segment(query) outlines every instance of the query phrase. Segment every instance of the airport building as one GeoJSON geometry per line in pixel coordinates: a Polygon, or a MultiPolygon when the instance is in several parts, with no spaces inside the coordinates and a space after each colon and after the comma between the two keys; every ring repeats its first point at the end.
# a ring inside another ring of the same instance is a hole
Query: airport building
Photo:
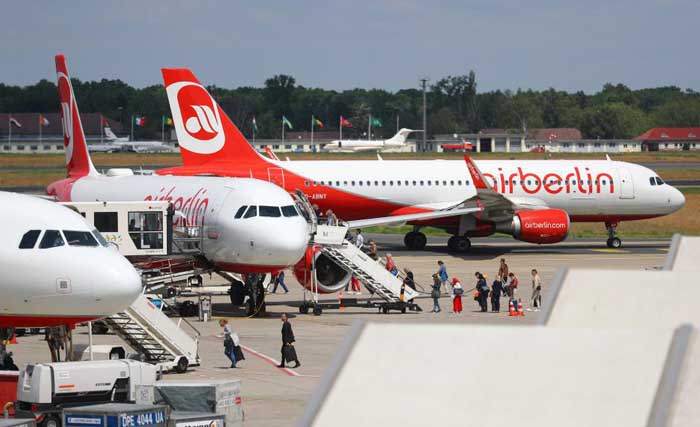
{"type": "Polygon", "coordinates": [[[639,142],[643,151],[684,151],[700,149],[700,127],[692,128],[653,128],[635,138],[635,141],[639,142]]]}

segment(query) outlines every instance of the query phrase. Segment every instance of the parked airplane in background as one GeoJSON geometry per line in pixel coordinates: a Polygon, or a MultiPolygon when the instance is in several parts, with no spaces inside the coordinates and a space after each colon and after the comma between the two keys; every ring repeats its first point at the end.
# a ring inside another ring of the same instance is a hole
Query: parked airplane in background
{"type": "Polygon", "coordinates": [[[330,208],[343,220],[431,211],[457,206],[478,206],[482,211],[437,219],[409,221],[415,228],[405,235],[404,243],[411,248],[423,248],[428,240],[419,228],[426,226],[440,227],[454,235],[447,243],[451,250],[465,252],[471,248],[470,237],[490,235],[497,232],[510,234],[517,239],[533,243],[555,243],[565,239],[572,221],[605,223],[609,236],[608,247],[621,247],[621,241],[614,232],[619,222],[663,216],[679,210],[686,203],[683,194],[663,182],[652,170],[635,164],[606,160],[480,161],[475,165],[467,156],[465,160],[345,161],[303,161],[283,162],[264,158],[256,152],[188,69],[162,69],[184,166],[161,169],[158,174],[189,175],[247,176],[268,180],[290,191],[300,188],[323,211],[330,208]],[[207,128],[195,125],[204,119],[209,119],[207,128]]]}
{"type": "Polygon", "coordinates": [[[129,137],[117,137],[109,127],[104,128],[106,144],[89,144],[88,148],[90,152],[117,152],[121,151],[142,153],[165,152],[173,152],[173,146],[157,141],[129,141],[129,137]]]}
{"type": "Polygon", "coordinates": [[[132,265],[106,242],[99,232],[90,227],[79,214],[58,204],[36,197],[4,192],[0,192],[0,221],[3,225],[3,237],[0,241],[0,269],[3,273],[0,279],[1,294],[0,301],[0,327],[47,327],[64,325],[71,327],[78,323],[98,319],[124,310],[136,300],[142,289],[140,277],[132,265]]]}
{"type": "Polygon", "coordinates": [[[61,201],[117,201],[162,200],[171,201],[175,209],[183,214],[188,225],[201,227],[203,236],[202,255],[207,265],[221,272],[254,273],[276,271],[295,264],[303,255],[307,247],[309,235],[307,222],[299,213],[291,196],[277,186],[264,181],[248,178],[223,179],[216,177],[189,177],[146,175],[134,175],[131,170],[120,169],[103,176],[96,171],[89,156],[74,94],[63,55],[56,55],[56,67],[63,125],[68,177],[49,185],[47,192],[61,201]]]}
{"type": "Polygon", "coordinates": [[[407,137],[414,132],[423,132],[420,131],[402,128],[392,138],[384,140],[335,140],[322,146],[322,149],[326,151],[343,152],[378,151],[399,148],[405,146],[407,137]]]}

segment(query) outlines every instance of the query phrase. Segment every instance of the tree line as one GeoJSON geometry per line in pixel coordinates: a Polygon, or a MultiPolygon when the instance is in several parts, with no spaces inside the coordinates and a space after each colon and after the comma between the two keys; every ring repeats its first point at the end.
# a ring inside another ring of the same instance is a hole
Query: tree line
{"type": "MultiPolygon", "coordinates": [[[[485,128],[500,128],[519,133],[528,128],[573,127],[581,130],[585,138],[632,138],[653,127],[681,127],[700,126],[700,92],[671,86],[633,90],[622,84],[606,84],[595,94],[554,90],[499,90],[478,92],[475,72],[471,71],[464,75],[448,76],[437,81],[429,87],[427,95],[428,117],[428,135],[476,132],[485,128]]],[[[339,91],[299,86],[291,75],[277,75],[265,80],[263,87],[241,87],[233,89],[209,86],[209,91],[240,129],[250,138],[253,131],[252,119],[256,117],[258,138],[279,138],[281,133],[281,117],[286,116],[296,130],[310,130],[312,115],[322,121],[325,129],[337,129],[341,115],[351,122],[353,127],[344,131],[344,136],[359,137],[366,131],[370,114],[382,120],[382,127],[372,129],[376,137],[390,137],[396,130],[397,116],[399,127],[422,129],[422,91],[416,87],[392,92],[380,89],[355,89],[339,91]]],[[[73,78],[73,87],[82,112],[99,112],[114,120],[121,121],[127,131],[132,114],[146,117],[146,127],[139,132],[141,136],[160,137],[161,116],[171,116],[163,85],[155,85],[137,89],[119,80],[83,81],[73,78]]],[[[41,79],[37,84],[22,87],[0,84],[0,112],[58,112],[56,83],[41,79]]]]}

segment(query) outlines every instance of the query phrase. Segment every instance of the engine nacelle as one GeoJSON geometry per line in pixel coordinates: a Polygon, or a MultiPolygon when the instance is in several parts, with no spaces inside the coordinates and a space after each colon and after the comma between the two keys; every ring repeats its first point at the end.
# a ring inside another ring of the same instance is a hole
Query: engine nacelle
{"type": "Polygon", "coordinates": [[[351,274],[347,271],[335,263],[321,252],[319,245],[307,249],[304,256],[294,267],[294,274],[299,283],[307,289],[312,291],[312,282],[311,278],[312,272],[312,259],[316,272],[316,280],[319,293],[334,293],[344,288],[349,282],[351,278],[351,274]]]}
{"type": "Polygon", "coordinates": [[[556,209],[543,209],[541,210],[526,210],[516,211],[511,222],[498,224],[496,227],[496,231],[513,235],[514,238],[525,242],[542,244],[559,243],[567,238],[570,221],[568,214],[564,210],[556,209]]]}

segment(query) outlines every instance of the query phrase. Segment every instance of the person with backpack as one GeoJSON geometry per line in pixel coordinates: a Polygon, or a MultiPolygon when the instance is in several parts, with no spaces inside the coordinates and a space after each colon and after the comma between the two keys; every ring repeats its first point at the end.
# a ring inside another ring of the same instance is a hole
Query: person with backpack
{"type": "Polygon", "coordinates": [[[492,312],[500,312],[500,301],[501,295],[503,291],[503,283],[501,275],[497,275],[496,278],[492,284],[491,293],[491,298],[492,312]]]}
{"type": "Polygon", "coordinates": [[[462,297],[464,290],[461,284],[458,279],[459,278],[453,277],[453,313],[457,314],[461,314],[462,310],[462,297]]]}
{"type": "Polygon", "coordinates": [[[439,303],[439,299],[441,295],[441,286],[442,282],[440,278],[437,273],[432,275],[433,281],[431,293],[431,297],[433,300],[433,308],[432,313],[439,313],[441,310],[439,303]]]}
{"type": "Polygon", "coordinates": [[[478,302],[480,306],[482,312],[488,312],[487,300],[488,301],[489,288],[485,278],[480,272],[476,272],[475,276],[477,280],[477,283],[475,287],[478,292],[478,302]]]}

